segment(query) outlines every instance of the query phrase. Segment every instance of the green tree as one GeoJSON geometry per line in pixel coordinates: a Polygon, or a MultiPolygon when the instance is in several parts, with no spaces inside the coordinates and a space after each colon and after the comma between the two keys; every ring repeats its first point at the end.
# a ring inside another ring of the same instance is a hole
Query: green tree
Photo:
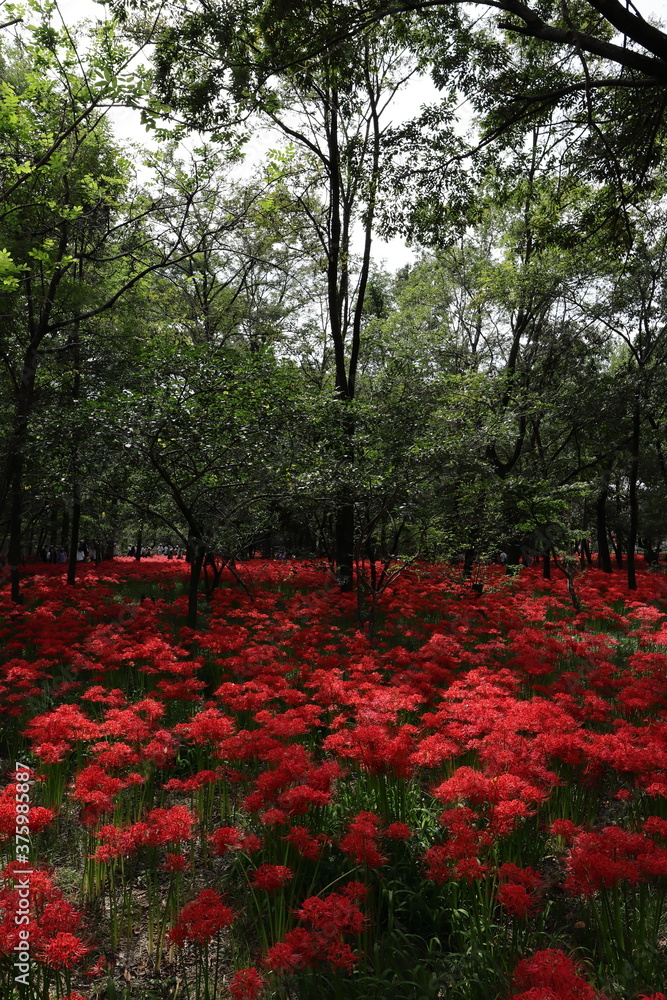
{"type": "MultiPolygon", "coordinates": [[[[3,154],[0,160],[0,242],[5,248],[5,280],[2,295],[3,335],[0,343],[6,376],[4,388],[6,403],[0,474],[0,505],[9,526],[9,555],[13,600],[19,600],[19,564],[21,556],[25,466],[32,414],[38,400],[49,391],[45,359],[65,358],[69,367],[70,395],[74,403],[78,399],[83,345],[101,329],[96,321],[150,274],[187,257],[194,251],[179,238],[194,198],[170,203],[170,226],[162,225],[159,214],[162,191],[150,196],[132,184],[131,165],[113,139],[105,119],[109,104],[142,92],[134,72],[123,78],[120,72],[130,56],[106,28],[89,50],[86,67],[66,29],[58,32],[46,23],[33,27],[29,45],[22,39],[17,49],[5,52],[5,78],[0,95],[0,128],[3,138],[3,154]]],[[[71,453],[75,513],[79,478],[75,453],[71,453]]]]}
{"type": "MultiPolygon", "coordinates": [[[[117,494],[143,518],[162,523],[187,546],[190,565],[188,625],[196,628],[198,593],[202,568],[210,563],[216,583],[222,568],[248,547],[253,548],[270,523],[269,506],[284,494],[292,460],[285,427],[298,416],[290,369],[276,365],[271,355],[256,354],[248,357],[206,345],[189,346],[155,342],[141,379],[133,388],[110,392],[92,408],[98,422],[106,425],[113,439],[120,439],[125,447],[125,485],[117,494]]],[[[115,476],[106,488],[119,491],[118,480],[115,476]]]]}

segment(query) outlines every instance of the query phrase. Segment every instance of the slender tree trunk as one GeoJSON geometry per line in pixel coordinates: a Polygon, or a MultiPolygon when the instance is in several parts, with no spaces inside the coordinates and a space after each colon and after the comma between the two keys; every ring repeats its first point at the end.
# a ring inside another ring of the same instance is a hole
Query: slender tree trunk
{"type": "Polygon", "coordinates": [[[205,554],[205,549],[202,543],[197,539],[192,539],[193,547],[191,552],[190,567],[190,576],[188,598],[188,611],[187,624],[194,631],[197,627],[198,603],[198,596],[200,577],[205,554]]]}
{"type": "Polygon", "coordinates": [[[622,538],[619,534],[615,534],[608,530],[608,537],[610,540],[613,548],[616,561],[618,567],[622,569],[623,563],[623,557],[622,538]]]}
{"type": "Polygon", "coordinates": [[[22,555],[21,548],[22,506],[22,487],[23,455],[19,455],[14,466],[14,478],[11,491],[10,524],[10,533],[8,555],[8,560],[10,569],[11,595],[12,601],[18,604],[22,603],[22,598],[20,592],[20,582],[19,567],[22,555]]]}
{"type": "Polygon", "coordinates": [[[633,408],[632,441],[632,452],[629,482],[630,526],[627,545],[628,575],[628,589],[633,590],[637,589],[636,577],[635,558],[638,530],[638,523],[639,519],[637,487],[638,478],[641,417],[638,397],[636,393],[633,408]]]}
{"type": "Polygon", "coordinates": [[[551,561],[550,550],[548,546],[543,552],[542,561],[543,578],[547,579],[551,579],[551,561]]]}
{"type": "MultiPolygon", "coordinates": [[[[14,422],[7,455],[1,498],[10,497],[10,515],[8,560],[10,565],[11,599],[16,603],[21,603],[19,579],[19,566],[22,555],[23,480],[24,456],[38,360],[37,349],[31,344],[25,354],[21,381],[18,391],[14,422]]],[[[57,536],[54,534],[54,545],[57,536]]]]}
{"type": "Polygon", "coordinates": [[[583,537],[580,543],[581,560],[582,566],[585,564],[592,566],[592,557],[589,542],[587,537],[583,537]]]}
{"type": "Polygon", "coordinates": [[[49,545],[55,548],[57,544],[58,515],[57,508],[53,506],[50,511],[49,536],[49,545]]]}
{"type": "Polygon", "coordinates": [[[608,486],[606,480],[601,489],[596,502],[596,516],[597,532],[598,554],[598,568],[607,573],[612,573],[612,565],[607,537],[606,516],[606,506],[608,491],[608,486]]]}
{"type": "Polygon", "coordinates": [[[28,532],[27,537],[25,540],[25,552],[28,556],[32,556],[33,552],[34,521],[29,524],[28,532]]]}
{"type": "Polygon", "coordinates": [[[63,510],[61,532],[61,547],[66,549],[68,541],[68,537],[70,529],[69,518],[69,511],[66,505],[63,510]]]}
{"type": "Polygon", "coordinates": [[[352,503],[345,502],[336,510],[335,537],[335,557],[338,582],[342,592],[350,592],[353,586],[354,538],[354,507],[352,503]]]}
{"type": "MultiPolygon", "coordinates": [[[[72,521],[68,572],[67,581],[69,585],[74,586],[76,581],[77,559],[79,544],[80,519],[81,513],[81,490],[79,476],[79,467],[78,440],[75,436],[72,448],[72,521]]],[[[74,375],[72,387],[72,399],[75,405],[80,396],[80,360],[79,337],[79,320],[77,312],[77,319],[73,329],[73,369],[74,375]]]]}
{"type": "MultiPolygon", "coordinates": [[[[69,585],[74,586],[76,581],[77,559],[79,544],[80,518],[81,512],[81,494],[79,480],[75,479],[73,491],[69,562],[67,581],[69,585]]],[[[75,468],[75,475],[78,473],[75,468]]]]}
{"type": "Polygon", "coordinates": [[[140,561],[141,559],[142,544],[143,532],[143,525],[138,532],[136,543],[135,556],[135,561],[140,561]]]}

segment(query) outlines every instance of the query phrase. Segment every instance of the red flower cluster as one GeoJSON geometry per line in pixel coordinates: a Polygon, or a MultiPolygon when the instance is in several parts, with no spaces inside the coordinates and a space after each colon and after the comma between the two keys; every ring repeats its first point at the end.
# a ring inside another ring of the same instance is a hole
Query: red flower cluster
{"type": "MultiPolygon", "coordinates": [[[[585,897],[623,885],[623,895],[659,900],[661,894],[634,890],[667,874],[667,714],[667,617],[657,602],[665,597],[657,576],[640,572],[638,591],[629,596],[616,578],[590,571],[576,583],[585,611],[573,619],[562,580],[544,581],[528,569],[517,582],[490,570],[483,596],[474,599],[445,569],[421,566],[396,579],[384,594],[389,623],[373,648],[365,637],[339,627],[341,615],[352,614],[354,597],[325,589],[326,571],[310,564],[252,564],[258,590],[251,606],[239,590],[219,588],[211,601],[206,631],[196,637],[186,628],[174,640],[171,615],[183,611],[182,595],[172,605],[116,599],[127,582],[171,587],[185,568],[169,563],[117,562],[82,574],[75,608],[50,570],[26,581],[26,607],[12,610],[0,623],[0,713],[12,721],[19,753],[27,738],[39,762],[28,816],[31,834],[47,828],[59,809],[85,855],[92,836],[99,840],[94,860],[109,864],[116,885],[134,869],[116,860],[147,848],[143,859],[176,874],[189,868],[177,846],[198,839],[212,848],[201,855],[211,877],[236,866],[254,891],[243,902],[290,921],[294,906],[300,922],[270,952],[272,968],[292,971],[316,965],[347,969],[356,961],[351,941],[363,922],[351,892],[302,897],[357,865],[381,901],[389,865],[423,867],[432,894],[455,892],[469,901],[485,898],[490,921],[523,920],[526,940],[549,893],[566,887],[574,911],[585,897]],[[618,825],[599,829],[600,805],[614,796],[618,825]],[[551,855],[548,883],[532,867],[542,844],[551,855]],[[392,614],[409,621],[409,630],[393,628],[392,614]],[[162,808],[144,807],[156,791],[162,808]]],[[[78,961],[89,947],[78,936],[80,917],[43,875],[36,874],[33,908],[35,953],[59,968],[68,941],[78,961]]],[[[562,952],[547,951],[519,964],[515,986],[521,997],[591,998],[591,988],[562,952]]],[[[234,918],[212,888],[183,908],[170,940],[203,944],[234,918]]],[[[0,792],[0,843],[10,843],[16,825],[15,784],[0,792]]],[[[9,918],[13,889],[1,888],[0,952],[10,956],[15,940],[9,918]]],[[[262,976],[252,969],[240,971],[228,987],[234,999],[259,995],[262,976]]],[[[383,930],[368,920],[369,939],[383,930]]],[[[0,605],[9,609],[7,593],[0,590],[0,605]]],[[[187,876],[169,882],[174,893],[187,876]]]]}
{"type": "Polygon", "coordinates": [[[205,889],[200,892],[197,898],[184,906],[179,915],[176,923],[169,933],[169,939],[180,948],[188,941],[202,946],[207,944],[219,931],[230,926],[235,918],[234,911],[223,903],[216,891],[212,889],[205,889]]]}
{"type": "Polygon", "coordinates": [[[597,992],[578,974],[576,964],[560,950],[548,949],[535,952],[534,955],[521,961],[517,966],[514,975],[513,985],[515,992],[512,996],[512,1000],[606,1000],[597,992]]]}
{"type": "Polygon", "coordinates": [[[637,884],[655,877],[667,875],[667,848],[657,846],[654,841],[639,833],[630,833],[618,827],[610,826],[599,832],[583,832],[578,835],[570,852],[568,860],[569,873],[564,885],[565,890],[575,895],[589,896],[600,889],[613,887],[622,881],[637,884]]]}
{"type": "Polygon", "coordinates": [[[504,863],[498,870],[498,876],[502,883],[497,892],[497,899],[505,911],[516,917],[526,917],[534,915],[539,909],[540,892],[544,887],[544,881],[540,875],[530,867],[522,869],[511,863],[504,863]]]}
{"type": "Polygon", "coordinates": [[[229,984],[229,993],[232,1000],[257,1000],[261,995],[265,986],[265,980],[257,969],[253,967],[241,969],[236,971],[229,984]]]}
{"type": "Polygon", "coordinates": [[[280,865],[275,865],[266,863],[259,866],[253,874],[250,880],[250,885],[255,888],[271,892],[278,890],[294,877],[294,873],[288,867],[280,865]]]}
{"type": "Polygon", "coordinates": [[[27,924],[22,918],[24,914],[28,917],[31,951],[39,961],[55,969],[70,969],[79,963],[91,950],[76,933],[81,927],[82,915],[65,897],[63,893],[55,884],[49,872],[39,868],[26,869],[21,862],[13,862],[0,873],[0,955],[13,956],[20,939],[20,930],[27,924]],[[30,887],[27,893],[22,888],[27,881],[30,887]]]}
{"type": "Polygon", "coordinates": [[[325,897],[308,897],[296,912],[300,919],[308,927],[300,927],[288,932],[283,940],[269,949],[266,960],[268,968],[278,972],[291,972],[326,962],[334,969],[351,969],[359,958],[344,939],[345,934],[359,934],[364,927],[365,917],[353,900],[359,897],[359,883],[351,883],[339,893],[332,893],[325,897]]]}
{"type": "Polygon", "coordinates": [[[375,868],[383,866],[388,860],[379,850],[379,818],[371,812],[362,811],[355,816],[349,826],[349,831],[340,843],[340,849],[351,857],[357,864],[375,868]]]}

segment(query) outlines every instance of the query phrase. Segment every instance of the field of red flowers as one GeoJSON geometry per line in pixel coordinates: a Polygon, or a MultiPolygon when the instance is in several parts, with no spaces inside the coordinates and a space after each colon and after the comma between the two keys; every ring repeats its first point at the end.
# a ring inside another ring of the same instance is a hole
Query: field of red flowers
{"type": "Polygon", "coordinates": [[[297,562],[249,563],[240,568],[250,593],[231,579],[215,593],[197,634],[184,627],[186,568],[182,562],[121,560],[85,568],[76,589],[66,588],[60,567],[37,567],[25,583],[25,605],[15,608],[2,591],[0,701],[4,786],[0,796],[0,997],[217,1000],[362,998],[370,1000],[592,1000],[646,997],[663,1000],[667,970],[667,577],[646,571],[630,595],[621,576],[588,571],[576,582],[583,610],[575,616],[563,580],[544,581],[533,568],[514,579],[491,567],[481,597],[445,567],[413,567],[392,584],[373,645],[354,629],[354,597],[339,594],[322,566],[297,562]]]}

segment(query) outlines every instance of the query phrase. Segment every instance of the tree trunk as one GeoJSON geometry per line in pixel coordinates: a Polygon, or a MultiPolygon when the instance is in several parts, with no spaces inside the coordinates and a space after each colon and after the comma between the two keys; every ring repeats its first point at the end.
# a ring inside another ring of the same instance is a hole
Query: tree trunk
{"type": "Polygon", "coordinates": [[[607,537],[606,518],[606,504],[608,492],[608,486],[606,480],[598,496],[596,503],[597,538],[598,548],[598,568],[607,573],[612,573],[612,567],[610,554],[607,537]]]}
{"type": "Polygon", "coordinates": [[[200,576],[205,554],[205,549],[200,541],[193,539],[193,547],[191,552],[190,567],[190,576],[188,598],[188,610],[187,625],[194,631],[197,627],[198,601],[198,596],[200,576]]]}
{"type": "Polygon", "coordinates": [[[142,544],[143,530],[143,525],[138,532],[136,543],[135,556],[135,561],[140,561],[141,559],[142,544]]]}
{"type": "Polygon", "coordinates": [[[10,527],[10,533],[8,555],[8,559],[10,570],[11,592],[11,598],[13,602],[19,604],[23,603],[20,588],[19,565],[21,561],[22,489],[23,454],[17,456],[14,467],[14,477],[11,490],[10,527]]]}
{"type": "Polygon", "coordinates": [[[588,538],[581,538],[580,545],[581,563],[583,567],[586,564],[591,567],[592,563],[592,558],[588,538]]]}
{"type": "Polygon", "coordinates": [[[50,510],[50,517],[49,540],[50,546],[55,548],[57,544],[58,516],[57,508],[53,505],[50,510]]]}
{"type": "Polygon", "coordinates": [[[551,579],[551,561],[550,550],[548,546],[543,552],[542,561],[543,578],[547,579],[551,579]]]}
{"type": "Polygon", "coordinates": [[[67,549],[68,536],[70,531],[69,518],[69,511],[66,505],[63,510],[61,533],[61,548],[67,549]]]}
{"type": "Polygon", "coordinates": [[[354,538],[354,507],[352,503],[344,503],[336,510],[335,541],[335,556],[337,579],[342,592],[350,592],[353,586],[354,538]]]}
{"type": "Polygon", "coordinates": [[[640,414],[639,399],[635,393],[633,409],[632,442],[632,453],[629,482],[630,526],[627,547],[628,571],[628,589],[637,590],[635,560],[635,555],[638,532],[638,503],[637,488],[639,464],[640,426],[640,414]]]}
{"type": "Polygon", "coordinates": [[[80,484],[76,480],[74,484],[73,495],[69,561],[67,583],[74,587],[76,580],[77,556],[79,544],[79,537],[81,506],[80,501],[81,497],[80,484]]]}
{"type": "Polygon", "coordinates": [[[609,531],[608,537],[610,538],[614,551],[617,567],[622,568],[623,564],[623,552],[622,537],[619,532],[614,535],[609,531]]]}

